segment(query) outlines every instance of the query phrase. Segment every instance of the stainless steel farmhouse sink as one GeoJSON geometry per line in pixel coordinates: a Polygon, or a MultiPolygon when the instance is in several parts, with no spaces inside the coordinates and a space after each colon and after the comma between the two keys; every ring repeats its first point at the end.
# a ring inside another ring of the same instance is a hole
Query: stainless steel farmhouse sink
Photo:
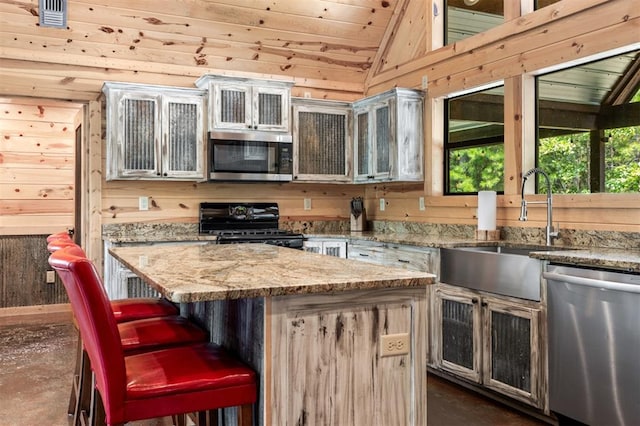
{"type": "Polygon", "coordinates": [[[529,258],[529,253],[533,251],[545,251],[553,248],[548,247],[535,249],[495,246],[491,247],[474,247],[442,248],[440,252],[441,264],[441,282],[502,295],[511,296],[536,301],[540,301],[541,260],[529,258]]]}

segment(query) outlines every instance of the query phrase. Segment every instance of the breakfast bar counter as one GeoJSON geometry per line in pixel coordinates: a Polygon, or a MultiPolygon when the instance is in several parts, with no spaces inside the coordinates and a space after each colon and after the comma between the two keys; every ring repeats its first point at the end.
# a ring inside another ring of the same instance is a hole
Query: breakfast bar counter
{"type": "MultiPolygon", "coordinates": [[[[212,341],[228,347],[256,370],[261,378],[255,424],[262,425],[330,424],[377,425],[426,425],[427,285],[434,283],[435,276],[428,273],[391,268],[263,244],[221,244],[199,243],[129,246],[109,249],[111,254],[165,297],[183,306],[182,312],[209,329],[212,341]]],[[[228,409],[224,415],[231,422],[235,416],[234,409],[228,409]]]]}

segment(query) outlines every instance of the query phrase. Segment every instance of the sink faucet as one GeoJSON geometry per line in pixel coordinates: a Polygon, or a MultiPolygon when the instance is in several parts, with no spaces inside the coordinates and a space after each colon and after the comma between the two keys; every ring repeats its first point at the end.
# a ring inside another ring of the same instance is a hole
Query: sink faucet
{"type": "Polygon", "coordinates": [[[519,219],[521,221],[527,221],[527,204],[547,204],[546,246],[552,246],[552,238],[556,238],[560,235],[558,231],[554,231],[552,223],[552,195],[550,179],[546,172],[539,168],[532,168],[523,175],[522,187],[521,192],[522,196],[521,207],[521,211],[519,219]],[[541,174],[546,179],[547,189],[547,201],[531,201],[527,202],[525,199],[524,189],[527,178],[533,174],[541,174]]]}

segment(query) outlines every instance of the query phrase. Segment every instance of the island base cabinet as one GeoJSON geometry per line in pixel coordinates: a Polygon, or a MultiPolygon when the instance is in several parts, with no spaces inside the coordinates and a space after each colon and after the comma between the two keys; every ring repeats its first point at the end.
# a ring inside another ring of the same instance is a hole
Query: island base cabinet
{"type": "Polygon", "coordinates": [[[272,425],[377,425],[384,426],[426,425],[426,305],[426,290],[421,289],[387,289],[330,294],[275,297],[268,302],[267,327],[271,334],[270,344],[266,349],[268,355],[266,415],[272,425]],[[381,356],[381,335],[409,334],[409,344],[405,355],[381,356]]]}
{"type": "Polygon", "coordinates": [[[433,336],[431,352],[434,357],[433,363],[435,368],[442,370],[538,408],[542,407],[542,384],[540,380],[541,366],[539,336],[540,310],[528,302],[495,296],[443,284],[437,284],[434,293],[434,316],[432,332],[433,336]]]}

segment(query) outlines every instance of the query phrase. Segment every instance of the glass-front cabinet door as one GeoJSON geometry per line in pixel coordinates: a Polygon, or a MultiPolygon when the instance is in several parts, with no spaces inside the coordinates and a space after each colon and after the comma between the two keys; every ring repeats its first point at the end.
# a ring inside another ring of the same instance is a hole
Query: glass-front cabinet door
{"type": "Polygon", "coordinates": [[[539,366],[538,334],[540,310],[523,306],[515,306],[500,299],[491,297],[483,297],[484,319],[484,352],[483,381],[486,387],[531,404],[538,405],[539,397],[538,384],[539,366]]]}
{"type": "Polygon", "coordinates": [[[205,178],[204,163],[206,156],[206,146],[204,138],[204,127],[205,97],[191,97],[166,96],[163,104],[165,120],[163,122],[163,176],[189,178],[205,178]]]}
{"type": "Polygon", "coordinates": [[[391,114],[389,102],[372,104],[362,109],[358,108],[354,110],[355,121],[356,153],[356,168],[355,181],[365,182],[369,181],[388,180],[391,176],[391,151],[390,144],[394,133],[391,127],[391,114]]]}
{"type": "Polygon", "coordinates": [[[370,113],[368,109],[354,109],[354,130],[356,139],[355,154],[356,163],[355,168],[355,180],[365,180],[370,177],[372,179],[373,177],[372,166],[371,162],[373,157],[373,153],[371,148],[369,135],[370,131],[369,121],[370,113]]]}
{"type": "Polygon", "coordinates": [[[254,104],[253,109],[253,125],[255,130],[270,131],[281,131],[286,132],[290,130],[289,119],[290,97],[290,89],[282,87],[267,87],[253,86],[253,100],[254,104]]]}
{"type": "Polygon", "coordinates": [[[352,181],[351,164],[351,156],[352,148],[350,128],[350,104],[343,102],[320,100],[314,100],[303,98],[292,98],[293,122],[292,128],[294,149],[294,181],[348,182],[352,181]]]}
{"type": "Polygon", "coordinates": [[[215,129],[233,129],[244,130],[253,128],[251,109],[252,109],[252,95],[251,86],[229,83],[213,85],[215,104],[212,111],[213,123],[215,129]]]}
{"type": "Polygon", "coordinates": [[[160,97],[154,94],[132,92],[123,94],[117,102],[117,115],[120,126],[113,126],[116,137],[116,175],[123,178],[130,177],[156,177],[160,172],[160,161],[159,142],[161,133],[160,126],[160,97]]]}
{"type": "Polygon", "coordinates": [[[435,316],[437,323],[435,338],[437,342],[435,357],[435,363],[440,368],[477,383],[481,382],[481,335],[482,331],[481,320],[480,298],[463,290],[452,288],[445,289],[441,287],[435,290],[435,316]]]}

